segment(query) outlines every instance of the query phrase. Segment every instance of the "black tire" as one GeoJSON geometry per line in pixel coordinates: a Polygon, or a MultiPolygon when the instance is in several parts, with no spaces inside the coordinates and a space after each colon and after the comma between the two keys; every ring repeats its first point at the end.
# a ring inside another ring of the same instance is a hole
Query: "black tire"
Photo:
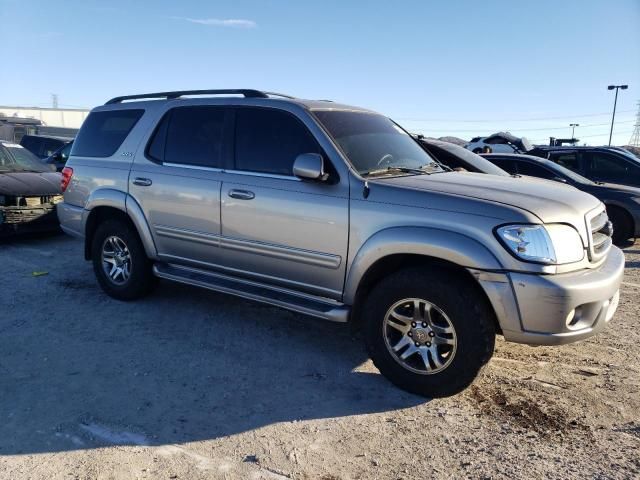
{"type": "Polygon", "coordinates": [[[115,219],[106,221],[98,226],[93,238],[91,249],[91,253],[94,271],[101,288],[110,296],[119,300],[128,301],[142,298],[151,292],[157,283],[157,279],[152,272],[152,263],[147,257],[141,241],[136,231],[125,222],[115,219]],[[127,248],[130,256],[129,278],[120,284],[113,281],[105,271],[102,258],[103,246],[108,238],[116,236],[123,241],[127,248]]]}
{"type": "Polygon", "coordinates": [[[446,269],[409,268],[395,273],[376,284],[365,301],[363,312],[363,331],[367,350],[374,364],[384,376],[401,389],[412,393],[431,398],[451,396],[460,392],[471,384],[493,355],[495,341],[495,324],[493,311],[477,285],[459,273],[446,269]],[[445,314],[455,330],[456,346],[452,357],[442,370],[430,374],[416,373],[400,363],[392,354],[387,346],[385,320],[386,314],[393,305],[402,300],[412,298],[424,299],[437,307],[445,314]]]}
{"type": "Polygon", "coordinates": [[[476,148],[471,152],[477,154],[478,154],[482,153],[482,149],[480,148],[476,148]]]}
{"type": "Polygon", "coordinates": [[[622,246],[631,238],[634,237],[634,226],[632,218],[626,211],[618,207],[607,207],[607,213],[609,218],[613,225],[613,235],[612,240],[615,245],[622,246]]]}

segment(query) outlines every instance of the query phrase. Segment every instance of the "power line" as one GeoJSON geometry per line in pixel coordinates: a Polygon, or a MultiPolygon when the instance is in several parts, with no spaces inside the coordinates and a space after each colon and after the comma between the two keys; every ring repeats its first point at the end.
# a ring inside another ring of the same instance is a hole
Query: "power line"
{"type": "Polygon", "coordinates": [[[629,141],[629,145],[640,147],[640,102],[638,102],[638,112],[636,117],[636,121],[634,130],[629,141]]]}
{"type": "MultiPolygon", "coordinates": [[[[432,122],[442,122],[465,123],[488,123],[511,122],[519,122],[534,121],[549,120],[572,119],[610,115],[610,112],[601,113],[579,114],[564,116],[543,117],[527,118],[519,118],[492,120],[483,119],[477,120],[470,120],[466,119],[462,120],[450,119],[440,119],[432,118],[434,119],[409,117],[397,117],[394,119],[401,121],[432,122]]],[[[632,112],[635,110],[619,110],[618,113],[627,113],[632,112]]]]}
{"type": "MultiPolygon", "coordinates": [[[[600,134],[582,135],[580,135],[580,139],[584,138],[605,137],[609,135],[609,133],[604,133],[600,134]]],[[[632,132],[632,130],[628,130],[630,131],[617,132],[616,135],[622,135],[627,134],[632,132]]],[[[535,143],[545,140],[546,139],[539,139],[535,138],[537,139],[529,140],[535,143]]]]}
{"type": "MultiPolygon", "coordinates": [[[[472,129],[443,128],[433,129],[425,126],[425,130],[436,132],[446,132],[450,131],[470,133],[477,133],[479,129],[484,127],[472,129]]],[[[509,129],[509,131],[535,131],[558,130],[563,130],[568,128],[566,125],[565,126],[545,127],[528,128],[524,127],[519,129],[509,129]]],[[[581,124],[580,127],[583,128],[601,126],[607,126],[611,124],[607,121],[606,123],[588,124],[581,124]]],[[[631,123],[636,120],[624,120],[622,121],[616,121],[616,125],[624,123],[631,123]]]]}

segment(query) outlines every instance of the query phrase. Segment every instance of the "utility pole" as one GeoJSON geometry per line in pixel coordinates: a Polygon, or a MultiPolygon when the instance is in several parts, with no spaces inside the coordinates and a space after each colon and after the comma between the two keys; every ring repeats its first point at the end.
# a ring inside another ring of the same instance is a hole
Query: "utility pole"
{"type": "Polygon", "coordinates": [[[628,85],[609,85],[607,90],[611,90],[615,89],[616,91],[614,101],[614,105],[612,117],[612,118],[609,141],[609,146],[611,146],[613,128],[614,124],[616,108],[618,92],[619,89],[626,90],[628,87],[628,85]]]}
{"type": "Polygon", "coordinates": [[[52,102],[52,107],[55,109],[59,108],[58,107],[58,94],[54,93],[51,94],[52,102]]]}

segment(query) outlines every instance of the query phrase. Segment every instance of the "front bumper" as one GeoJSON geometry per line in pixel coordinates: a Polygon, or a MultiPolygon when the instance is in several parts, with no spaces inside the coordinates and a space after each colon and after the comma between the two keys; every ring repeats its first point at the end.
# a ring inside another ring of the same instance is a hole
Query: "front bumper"
{"type": "Polygon", "coordinates": [[[58,218],[56,217],[55,205],[46,205],[28,207],[0,207],[0,236],[11,236],[15,234],[54,231],[59,228],[58,218]]]}
{"type": "Polygon", "coordinates": [[[517,273],[495,274],[484,275],[472,271],[487,294],[497,315],[505,340],[520,343],[539,345],[560,345],[582,340],[596,334],[604,329],[613,316],[618,305],[620,285],[624,274],[625,258],[621,250],[613,246],[605,261],[598,268],[556,275],[544,275],[517,273]]]}

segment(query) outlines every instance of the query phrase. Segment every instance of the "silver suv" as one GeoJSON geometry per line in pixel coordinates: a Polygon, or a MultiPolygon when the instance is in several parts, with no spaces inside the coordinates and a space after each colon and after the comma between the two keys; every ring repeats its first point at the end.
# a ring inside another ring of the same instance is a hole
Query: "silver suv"
{"type": "Polygon", "coordinates": [[[92,111],[79,132],[63,175],[64,202],[57,207],[63,230],[85,240],[85,252],[105,293],[119,300],[133,300],[149,293],[159,277],[275,305],[314,317],[360,326],[369,354],[380,371],[400,388],[429,397],[453,395],[469,385],[492,356],[496,333],[508,341],[542,345],[556,345],[581,340],[602,330],[615,313],[624,266],[623,253],[611,244],[611,228],[603,204],[588,194],[550,181],[454,172],[438,164],[406,131],[385,116],[361,108],[324,101],[309,101],[252,90],[208,90],[158,93],[115,98],[92,111]]]}

